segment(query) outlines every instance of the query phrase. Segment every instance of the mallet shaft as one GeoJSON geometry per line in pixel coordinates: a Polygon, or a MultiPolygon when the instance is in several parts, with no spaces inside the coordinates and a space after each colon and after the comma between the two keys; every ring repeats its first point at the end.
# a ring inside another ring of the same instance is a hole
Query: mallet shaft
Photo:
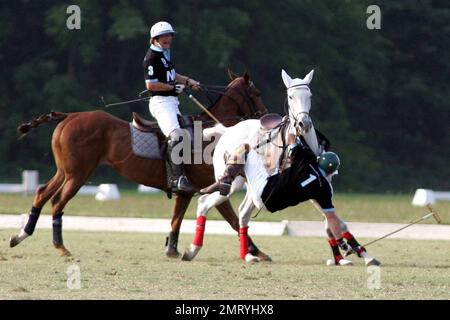
{"type": "Polygon", "coordinates": [[[381,237],[371,241],[363,245],[363,247],[365,247],[381,240],[389,236],[405,229],[424,220],[429,218],[435,214],[432,212],[418,219],[413,221],[405,226],[404,226],[389,233],[381,237]]]}
{"type": "Polygon", "coordinates": [[[191,94],[188,97],[199,107],[213,119],[217,124],[221,124],[221,122],[205,107],[191,94]]]}

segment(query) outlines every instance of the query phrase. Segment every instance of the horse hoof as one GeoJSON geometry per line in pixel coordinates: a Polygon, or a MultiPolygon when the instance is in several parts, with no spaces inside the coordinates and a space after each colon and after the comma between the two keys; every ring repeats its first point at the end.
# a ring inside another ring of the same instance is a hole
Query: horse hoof
{"type": "Polygon", "coordinates": [[[176,249],[174,250],[166,250],[166,256],[170,258],[179,258],[181,256],[181,252],[180,254],[176,249]]]}
{"type": "Polygon", "coordinates": [[[18,240],[18,236],[16,235],[12,236],[11,236],[9,240],[10,240],[10,247],[12,248],[18,245],[21,242],[18,240]]]}
{"type": "Polygon", "coordinates": [[[380,266],[381,264],[381,262],[374,258],[371,258],[366,261],[365,260],[365,265],[368,266],[380,266]]]}
{"type": "Polygon", "coordinates": [[[56,250],[57,250],[57,254],[61,257],[66,257],[71,256],[71,255],[70,251],[67,250],[64,245],[60,245],[62,246],[55,246],[56,250]]]}
{"type": "Polygon", "coordinates": [[[253,263],[261,261],[260,260],[260,258],[249,253],[247,253],[245,257],[245,261],[249,263],[253,263]]]}
{"type": "Polygon", "coordinates": [[[259,260],[259,261],[264,262],[271,262],[273,261],[271,257],[270,256],[263,253],[264,252],[259,252],[257,255],[257,256],[259,260]]]}
{"type": "Polygon", "coordinates": [[[339,265],[342,266],[352,266],[353,264],[353,262],[349,260],[345,259],[341,259],[339,262],[339,265]]]}
{"type": "Polygon", "coordinates": [[[190,252],[189,252],[186,250],[183,255],[182,257],[182,261],[192,261],[192,258],[190,252]]]}
{"type": "Polygon", "coordinates": [[[183,261],[192,261],[198,253],[202,247],[191,244],[190,247],[191,248],[186,249],[183,255],[182,260],[183,261]]]}
{"type": "Polygon", "coordinates": [[[326,265],[329,266],[352,266],[353,264],[353,262],[349,260],[345,259],[341,259],[337,264],[334,259],[329,259],[326,261],[326,265]]]}

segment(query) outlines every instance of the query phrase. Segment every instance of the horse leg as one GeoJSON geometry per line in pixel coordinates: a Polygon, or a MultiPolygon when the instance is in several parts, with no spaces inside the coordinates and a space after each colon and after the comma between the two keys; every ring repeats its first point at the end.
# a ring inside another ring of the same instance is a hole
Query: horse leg
{"type": "Polygon", "coordinates": [[[193,260],[200,250],[203,245],[204,234],[206,221],[206,216],[210,209],[228,200],[228,197],[222,195],[221,196],[219,192],[215,192],[211,194],[206,194],[199,197],[198,201],[197,216],[197,223],[195,236],[190,246],[183,255],[182,260],[185,261],[189,261],[193,260]]]}
{"type": "Polygon", "coordinates": [[[240,252],[240,259],[248,261],[259,261],[259,258],[249,253],[249,246],[248,227],[249,221],[250,223],[251,214],[255,207],[253,201],[249,195],[249,192],[247,191],[246,195],[239,207],[239,223],[240,227],[239,230],[240,252]]]}
{"type": "MultiPolygon", "coordinates": [[[[229,201],[226,201],[216,206],[216,207],[221,214],[224,218],[239,235],[239,220],[236,215],[229,201]]],[[[260,250],[249,236],[248,238],[248,251],[253,255],[258,257],[260,261],[272,261],[271,257],[260,250]]]]}
{"type": "Polygon", "coordinates": [[[10,247],[15,247],[26,238],[34,233],[35,228],[40,215],[42,209],[46,202],[49,200],[62,184],[64,180],[64,175],[62,171],[58,170],[54,177],[46,184],[38,189],[34,198],[31,210],[30,211],[27,223],[24,228],[19,231],[19,234],[15,235],[10,238],[10,247]]]}
{"type": "Polygon", "coordinates": [[[53,244],[57,251],[60,256],[69,256],[70,252],[66,248],[63,243],[62,230],[62,217],[64,213],[63,210],[66,205],[70,199],[72,199],[87,179],[83,176],[68,175],[63,184],[53,196],[51,199],[52,204],[53,234],[53,244]]]}
{"type": "Polygon", "coordinates": [[[173,258],[177,258],[181,255],[177,249],[179,232],[183,218],[192,198],[192,195],[178,195],[177,193],[174,206],[174,211],[171,223],[171,227],[172,231],[168,234],[170,235],[166,238],[166,256],[173,258]]]}

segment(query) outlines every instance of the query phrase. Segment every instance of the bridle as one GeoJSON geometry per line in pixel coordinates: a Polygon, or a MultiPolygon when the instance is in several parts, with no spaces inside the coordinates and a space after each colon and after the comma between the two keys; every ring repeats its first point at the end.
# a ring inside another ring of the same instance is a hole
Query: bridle
{"type": "MultiPolygon", "coordinates": [[[[288,93],[286,99],[285,97],[284,107],[284,111],[289,115],[288,119],[290,119],[291,114],[294,121],[293,125],[297,131],[297,135],[301,135],[305,132],[305,128],[303,127],[303,123],[297,119],[303,114],[305,114],[309,119],[311,118],[309,112],[305,111],[302,111],[294,115],[294,114],[290,112],[290,107],[288,101],[289,94],[288,93]]],[[[286,90],[289,91],[289,89],[303,86],[310,90],[309,85],[307,84],[299,84],[291,86],[286,90]]]]}
{"type": "MultiPolygon", "coordinates": [[[[259,111],[255,103],[247,90],[244,87],[244,90],[240,90],[238,89],[234,90],[243,100],[243,102],[249,106],[250,110],[250,114],[242,116],[227,117],[227,119],[235,118],[241,120],[253,119],[257,119],[266,114],[267,114],[268,110],[263,112],[259,111]]],[[[201,90],[207,93],[215,93],[227,98],[231,100],[238,108],[242,105],[236,98],[229,94],[229,90],[236,87],[224,86],[200,85],[201,90]],[[217,89],[224,89],[223,91],[217,89]]],[[[252,81],[250,81],[248,89],[256,88],[255,87],[252,81]]]]}

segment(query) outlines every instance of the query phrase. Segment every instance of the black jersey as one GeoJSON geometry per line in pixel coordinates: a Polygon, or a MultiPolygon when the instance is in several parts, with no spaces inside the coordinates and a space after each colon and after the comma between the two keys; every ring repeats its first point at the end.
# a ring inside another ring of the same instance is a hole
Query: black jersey
{"type": "Polygon", "coordinates": [[[269,177],[261,197],[264,202],[267,209],[272,212],[278,211],[311,199],[315,199],[324,211],[330,211],[335,209],[332,203],[332,189],[329,183],[320,171],[317,162],[315,155],[307,147],[297,146],[293,153],[291,167],[278,174],[269,177]]]}
{"type": "MultiPolygon", "coordinates": [[[[162,51],[158,51],[150,47],[147,52],[144,58],[143,65],[145,71],[144,76],[146,82],[158,82],[175,85],[176,73],[173,63],[166,57],[162,51]]],[[[153,96],[157,95],[162,96],[178,96],[174,89],[171,91],[154,91],[149,93],[153,96]]]]}

